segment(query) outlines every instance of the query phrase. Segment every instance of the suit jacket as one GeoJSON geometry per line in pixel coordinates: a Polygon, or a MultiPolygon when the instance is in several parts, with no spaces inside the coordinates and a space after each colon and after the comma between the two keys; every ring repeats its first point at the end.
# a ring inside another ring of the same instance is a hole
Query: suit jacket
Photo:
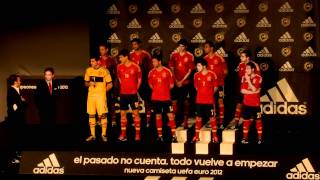
{"type": "Polygon", "coordinates": [[[46,81],[44,80],[42,80],[37,84],[37,88],[35,92],[35,99],[36,105],[40,112],[42,111],[49,112],[54,112],[56,105],[56,97],[58,93],[58,84],[53,79],[52,84],[52,94],[50,94],[49,87],[46,81]]]}
{"type": "Polygon", "coordinates": [[[24,122],[24,115],[26,106],[26,102],[22,101],[21,91],[20,90],[20,95],[16,90],[16,89],[10,86],[8,89],[7,94],[7,111],[8,115],[9,123],[19,123],[24,122]],[[16,109],[14,108],[15,106],[16,108],[16,109]]]}

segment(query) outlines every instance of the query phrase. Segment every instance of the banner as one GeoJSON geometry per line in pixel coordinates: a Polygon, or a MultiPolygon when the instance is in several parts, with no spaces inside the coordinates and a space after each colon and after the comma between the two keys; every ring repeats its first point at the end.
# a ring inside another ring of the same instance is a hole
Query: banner
{"type": "Polygon", "coordinates": [[[27,151],[22,153],[22,160],[20,168],[20,174],[57,175],[95,175],[118,176],[149,176],[172,177],[178,176],[191,177],[201,177],[228,178],[233,178],[237,177],[253,179],[320,179],[319,168],[319,159],[309,156],[311,155],[286,157],[274,155],[270,156],[222,156],[179,155],[160,153],[162,154],[126,153],[85,152],[37,152],[27,151]]]}

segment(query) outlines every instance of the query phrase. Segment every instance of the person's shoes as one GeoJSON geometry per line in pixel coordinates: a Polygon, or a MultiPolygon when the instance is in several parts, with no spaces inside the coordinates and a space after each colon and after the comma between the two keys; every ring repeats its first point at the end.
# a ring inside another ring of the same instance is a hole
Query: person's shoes
{"type": "Polygon", "coordinates": [[[118,140],[123,141],[127,141],[127,139],[125,135],[120,135],[118,139],[118,140]]]}
{"type": "Polygon", "coordinates": [[[91,135],[92,136],[90,136],[85,140],[88,142],[90,142],[96,140],[96,137],[91,135]]]}
{"type": "Polygon", "coordinates": [[[264,142],[261,140],[262,139],[258,140],[257,144],[262,144],[264,142]]]}
{"type": "Polygon", "coordinates": [[[11,163],[13,164],[17,164],[20,163],[20,160],[16,158],[12,159],[11,163]]]}
{"type": "Polygon", "coordinates": [[[174,136],[172,136],[172,142],[177,142],[177,138],[174,134],[174,136]]]}
{"type": "Polygon", "coordinates": [[[162,136],[159,136],[157,139],[158,142],[163,142],[164,141],[162,136]]]}
{"type": "Polygon", "coordinates": [[[248,144],[249,143],[248,140],[244,139],[242,139],[241,143],[244,144],[248,144]]]}
{"type": "Polygon", "coordinates": [[[212,138],[212,142],[215,143],[219,143],[219,140],[217,136],[215,136],[212,138]]]}
{"type": "Polygon", "coordinates": [[[101,138],[103,142],[107,142],[107,137],[104,135],[102,135],[101,138]]]}
{"type": "Polygon", "coordinates": [[[201,140],[198,138],[200,137],[194,136],[192,140],[192,143],[195,143],[201,140]]]}

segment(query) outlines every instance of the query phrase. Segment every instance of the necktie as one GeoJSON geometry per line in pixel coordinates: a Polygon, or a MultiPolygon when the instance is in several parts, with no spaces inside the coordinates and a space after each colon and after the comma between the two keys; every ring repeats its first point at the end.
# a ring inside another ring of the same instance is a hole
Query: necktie
{"type": "Polygon", "coordinates": [[[52,96],[52,85],[50,81],[48,87],[49,85],[49,91],[52,96]]]}

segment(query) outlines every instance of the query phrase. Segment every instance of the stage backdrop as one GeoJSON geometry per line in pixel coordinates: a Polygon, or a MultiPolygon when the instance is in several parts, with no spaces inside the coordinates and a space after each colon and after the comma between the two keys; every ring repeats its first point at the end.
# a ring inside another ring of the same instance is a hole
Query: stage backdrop
{"type": "Polygon", "coordinates": [[[177,47],[176,42],[181,38],[186,38],[190,43],[189,50],[197,57],[203,56],[202,44],[207,40],[213,40],[217,45],[217,51],[226,58],[229,71],[226,87],[229,97],[234,96],[233,87],[236,75],[235,70],[239,60],[239,52],[246,47],[253,52],[255,61],[259,64],[263,72],[264,81],[261,97],[264,117],[298,119],[304,119],[312,114],[314,107],[319,107],[316,101],[319,97],[316,92],[318,89],[315,84],[319,79],[319,7],[319,2],[315,0],[263,0],[259,1],[251,0],[194,0],[190,1],[162,0],[135,1],[131,0],[108,0],[95,4],[91,27],[91,53],[95,52],[99,42],[107,42],[111,44],[110,54],[115,57],[122,48],[130,48],[130,39],[137,37],[143,40],[143,48],[149,51],[156,46],[161,46],[165,55],[165,63],[169,59],[170,53],[177,47]]]}

